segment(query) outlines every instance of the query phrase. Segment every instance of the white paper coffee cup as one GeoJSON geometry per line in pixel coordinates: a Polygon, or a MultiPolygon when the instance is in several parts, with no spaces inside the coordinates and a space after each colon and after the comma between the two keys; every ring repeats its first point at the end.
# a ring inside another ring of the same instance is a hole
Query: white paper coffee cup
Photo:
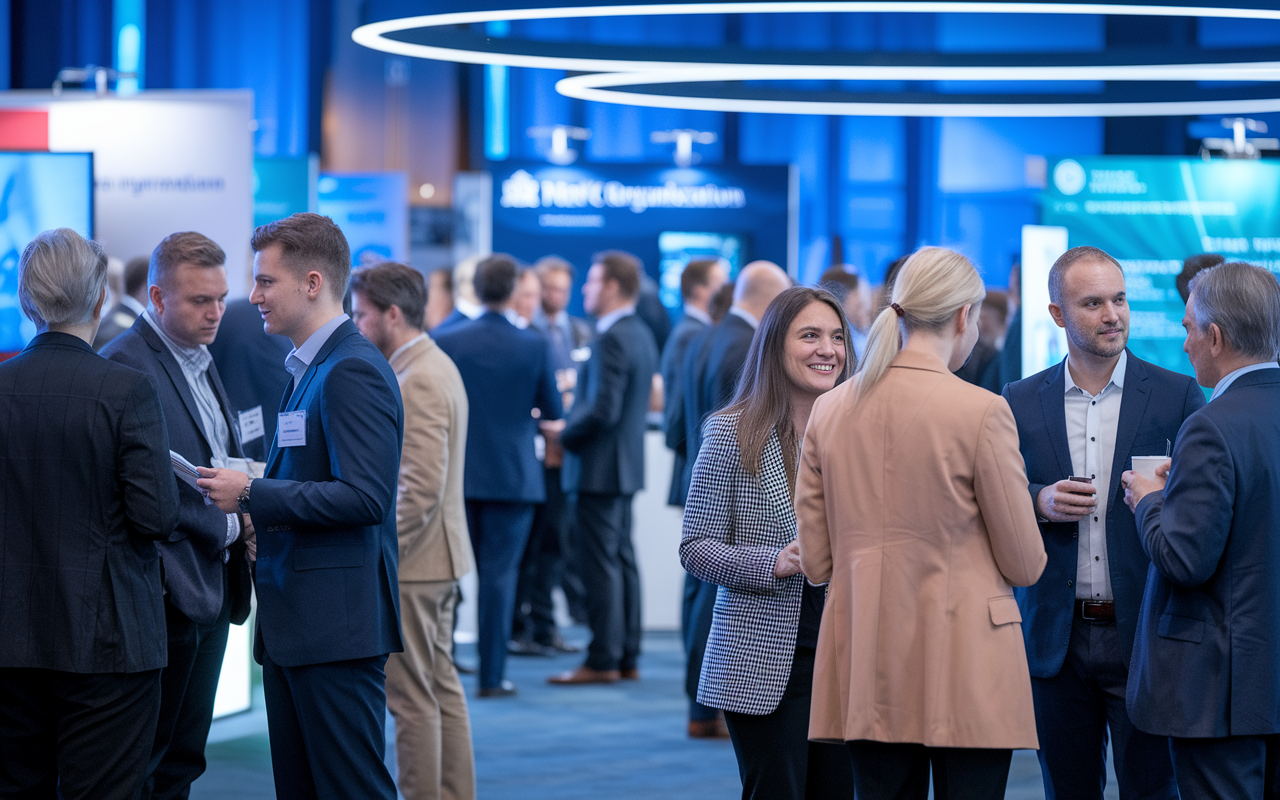
{"type": "Polygon", "coordinates": [[[1155,456],[1132,456],[1132,470],[1149,479],[1156,480],[1155,470],[1159,466],[1170,459],[1169,457],[1162,455],[1155,456]]]}

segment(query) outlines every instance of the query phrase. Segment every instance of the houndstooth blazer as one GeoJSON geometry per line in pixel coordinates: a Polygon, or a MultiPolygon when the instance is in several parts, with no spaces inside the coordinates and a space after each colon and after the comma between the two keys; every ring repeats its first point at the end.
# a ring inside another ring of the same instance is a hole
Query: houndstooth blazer
{"type": "Polygon", "coordinates": [[[737,435],[738,414],[711,416],[704,425],[702,445],[695,464],[685,510],[680,556],[683,567],[699,579],[718,585],[713,621],[702,665],[697,701],[707,706],[740,713],[762,715],[776,711],[788,682],[796,644],[804,579],[800,574],[777,580],[773,573],[778,553],[796,538],[796,520],[779,441],[772,433],[763,451],[759,477],[743,469],[737,435]]]}

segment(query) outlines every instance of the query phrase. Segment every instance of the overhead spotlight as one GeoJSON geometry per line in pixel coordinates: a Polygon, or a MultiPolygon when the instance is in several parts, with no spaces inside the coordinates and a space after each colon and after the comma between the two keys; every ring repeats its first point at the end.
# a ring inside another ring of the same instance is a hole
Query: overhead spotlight
{"type": "Polygon", "coordinates": [[[1266,133],[1268,129],[1264,121],[1245,118],[1225,118],[1221,120],[1222,127],[1232,129],[1232,137],[1207,137],[1202,140],[1201,155],[1207,161],[1212,151],[1220,151],[1228,159],[1260,159],[1262,150],[1280,150],[1280,139],[1272,138],[1249,138],[1247,132],[1266,133]]]}
{"type": "Polygon", "coordinates": [[[693,144],[711,144],[717,140],[716,134],[712,132],[689,129],[677,129],[664,131],[653,131],[650,136],[650,141],[654,143],[676,143],[673,156],[675,164],[680,167],[688,167],[701,160],[701,155],[693,152],[693,144]]]}
{"type": "Polygon", "coordinates": [[[546,155],[547,160],[554,164],[562,166],[568,165],[575,162],[580,152],[569,147],[569,140],[584,141],[591,137],[591,130],[573,126],[557,124],[553,126],[536,126],[528,128],[526,132],[530,138],[539,139],[550,138],[550,145],[546,155]]]}

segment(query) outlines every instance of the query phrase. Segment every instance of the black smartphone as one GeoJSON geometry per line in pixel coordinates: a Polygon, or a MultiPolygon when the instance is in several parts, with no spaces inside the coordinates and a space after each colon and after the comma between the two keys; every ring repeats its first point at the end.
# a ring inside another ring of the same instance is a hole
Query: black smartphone
{"type": "MultiPolygon", "coordinates": [[[[1093,480],[1092,478],[1076,476],[1069,476],[1068,480],[1075,482],[1079,482],[1088,484],[1092,484],[1093,480]]],[[[1083,495],[1087,495],[1087,493],[1079,492],[1074,492],[1083,495]]]]}

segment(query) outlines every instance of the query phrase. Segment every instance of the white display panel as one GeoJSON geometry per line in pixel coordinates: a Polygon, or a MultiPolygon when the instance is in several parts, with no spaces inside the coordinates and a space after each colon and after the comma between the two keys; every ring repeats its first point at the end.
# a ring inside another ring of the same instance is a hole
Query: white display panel
{"type": "Polygon", "coordinates": [[[1048,275],[1053,264],[1068,248],[1068,228],[1058,226],[1024,225],[1022,229],[1022,332],[1022,377],[1030,376],[1060,362],[1068,352],[1065,330],[1056,324],[1049,312],[1048,275]]]}

